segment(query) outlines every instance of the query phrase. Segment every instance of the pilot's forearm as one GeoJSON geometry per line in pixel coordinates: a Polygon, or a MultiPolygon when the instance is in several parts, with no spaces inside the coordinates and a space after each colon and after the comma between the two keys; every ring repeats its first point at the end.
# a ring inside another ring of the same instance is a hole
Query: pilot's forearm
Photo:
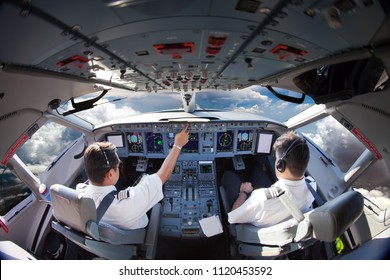
{"type": "Polygon", "coordinates": [[[157,174],[160,178],[163,184],[164,184],[172,173],[175,167],[176,163],[181,151],[177,146],[173,146],[171,150],[168,155],[163,162],[162,166],[160,168],[157,172],[157,174]]]}
{"type": "Polygon", "coordinates": [[[239,207],[245,202],[247,198],[247,194],[243,192],[240,192],[236,200],[233,204],[231,211],[232,211],[239,207]]]}

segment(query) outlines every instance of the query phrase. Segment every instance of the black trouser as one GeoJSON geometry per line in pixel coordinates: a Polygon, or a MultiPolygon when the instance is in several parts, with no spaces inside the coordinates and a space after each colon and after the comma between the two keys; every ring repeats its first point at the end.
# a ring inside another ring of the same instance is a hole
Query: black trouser
{"type": "Polygon", "coordinates": [[[242,182],[251,182],[254,189],[262,188],[271,186],[272,183],[266,174],[262,170],[260,167],[254,167],[251,172],[250,178],[242,180],[239,175],[232,171],[228,171],[224,172],[223,177],[222,175],[221,183],[225,190],[227,198],[228,207],[230,210],[237,197],[240,190],[240,186],[242,182]]]}

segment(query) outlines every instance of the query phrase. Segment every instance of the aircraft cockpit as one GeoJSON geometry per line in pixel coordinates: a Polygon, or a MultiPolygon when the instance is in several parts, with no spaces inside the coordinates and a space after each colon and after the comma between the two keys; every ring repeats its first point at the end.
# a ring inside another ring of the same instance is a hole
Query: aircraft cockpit
{"type": "MultiPolygon", "coordinates": [[[[225,170],[234,170],[245,178],[254,164],[262,164],[269,182],[275,181],[273,166],[272,144],[276,138],[276,134],[273,130],[267,129],[268,122],[257,120],[219,121],[197,122],[193,120],[188,122],[189,140],[187,144],[181,148],[181,153],[172,174],[163,187],[164,197],[162,202],[159,225],[159,235],[163,238],[172,238],[192,240],[207,240],[208,234],[202,227],[202,220],[210,217],[218,219],[222,228],[226,214],[223,209],[219,192],[220,180],[225,170]]],[[[111,131],[103,136],[101,140],[113,143],[117,148],[117,153],[124,164],[123,173],[117,187],[119,189],[136,184],[143,174],[156,172],[165,158],[173,147],[175,134],[181,131],[186,122],[175,121],[171,122],[165,122],[123,123],[110,126],[111,131]]],[[[106,130],[105,126],[98,129],[106,130]]]]}

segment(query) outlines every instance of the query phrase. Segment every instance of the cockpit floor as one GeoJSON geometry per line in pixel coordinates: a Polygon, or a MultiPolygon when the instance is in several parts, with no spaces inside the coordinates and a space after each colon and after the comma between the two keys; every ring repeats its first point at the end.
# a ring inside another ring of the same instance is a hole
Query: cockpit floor
{"type": "Polygon", "coordinates": [[[220,234],[213,237],[197,239],[190,239],[176,238],[166,237],[160,236],[158,240],[158,244],[157,248],[156,259],[181,260],[218,259],[220,260],[225,259],[229,259],[229,249],[227,245],[228,243],[225,234],[220,234]]]}

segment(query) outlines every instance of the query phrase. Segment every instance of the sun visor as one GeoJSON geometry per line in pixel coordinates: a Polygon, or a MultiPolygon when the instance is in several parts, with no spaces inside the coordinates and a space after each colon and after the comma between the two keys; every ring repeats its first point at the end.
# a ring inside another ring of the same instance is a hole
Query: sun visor
{"type": "Polygon", "coordinates": [[[357,95],[365,94],[376,91],[381,91],[389,86],[388,74],[380,59],[372,58],[319,67],[304,73],[294,78],[294,84],[306,94],[312,98],[318,104],[322,104],[334,101],[349,99],[357,95]]]}

